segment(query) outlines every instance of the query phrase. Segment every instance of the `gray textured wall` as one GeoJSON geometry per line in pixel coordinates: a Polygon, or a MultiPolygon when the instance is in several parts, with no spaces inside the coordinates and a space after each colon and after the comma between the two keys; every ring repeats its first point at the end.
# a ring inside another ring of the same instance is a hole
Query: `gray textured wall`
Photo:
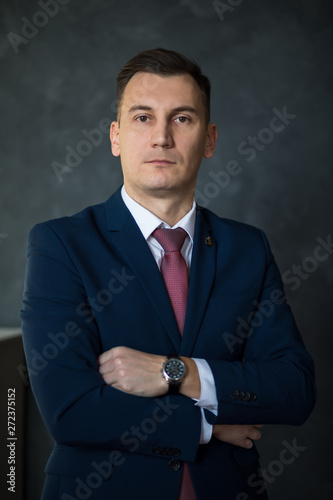
{"type": "Polygon", "coordinates": [[[0,261],[1,285],[0,326],[19,326],[18,314],[23,286],[27,232],[36,222],[72,214],[86,206],[105,200],[122,182],[119,160],[112,157],[107,134],[101,132],[101,140],[87,155],[81,141],[86,140],[83,131],[98,128],[103,119],[114,119],[115,77],[123,63],[138,51],[161,46],[180,51],[196,59],[212,80],[212,118],[219,128],[219,145],[213,160],[203,162],[198,184],[198,201],[219,214],[256,225],[266,232],[284,278],[288,297],[307,346],[316,361],[319,398],[317,406],[309,420],[302,428],[272,426],[266,428],[260,446],[263,467],[267,469],[268,487],[271,500],[308,500],[333,498],[331,447],[331,379],[333,250],[323,244],[331,239],[333,178],[331,165],[332,131],[332,9],[330,0],[281,0],[277,2],[242,0],[215,2],[200,0],[148,0],[106,1],[54,0],[58,12],[40,15],[43,10],[37,1],[1,0],[1,110],[0,261]],[[279,461],[280,450],[295,440],[303,449],[292,464],[284,465],[279,461]],[[278,131],[271,119],[285,108],[289,116],[278,131]],[[82,152],[64,171],[68,150],[82,152]],[[319,254],[315,251],[319,244],[323,247],[319,254]],[[257,137],[254,147],[248,144],[257,137]]]}

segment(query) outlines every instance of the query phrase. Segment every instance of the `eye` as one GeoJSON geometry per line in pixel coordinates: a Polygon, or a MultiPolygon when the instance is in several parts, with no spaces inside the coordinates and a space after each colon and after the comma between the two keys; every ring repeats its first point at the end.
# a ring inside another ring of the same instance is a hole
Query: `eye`
{"type": "Polygon", "coordinates": [[[176,122],[184,124],[185,123],[189,122],[191,120],[187,117],[183,116],[180,116],[175,119],[176,122]]]}
{"type": "Polygon", "coordinates": [[[145,123],[150,120],[148,116],[144,115],[141,115],[137,117],[136,118],[135,120],[141,123],[145,123]]]}

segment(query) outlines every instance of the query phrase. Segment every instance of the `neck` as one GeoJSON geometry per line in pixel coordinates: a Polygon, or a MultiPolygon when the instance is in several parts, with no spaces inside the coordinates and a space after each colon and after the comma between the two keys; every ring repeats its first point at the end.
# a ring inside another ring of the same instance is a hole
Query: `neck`
{"type": "Polygon", "coordinates": [[[188,213],[192,208],[194,196],[194,192],[190,192],[184,196],[184,193],[172,193],[172,195],[167,195],[158,197],[155,193],[152,195],[131,190],[128,186],[125,185],[126,191],[131,198],[145,208],[172,227],[188,213]]]}

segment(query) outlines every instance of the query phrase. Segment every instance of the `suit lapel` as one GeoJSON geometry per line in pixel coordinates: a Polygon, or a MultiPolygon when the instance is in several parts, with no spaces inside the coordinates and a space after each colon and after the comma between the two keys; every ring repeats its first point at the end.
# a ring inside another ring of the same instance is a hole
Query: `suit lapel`
{"type": "Polygon", "coordinates": [[[188,301],[183,336],[181,346],[181,354],[190,357],[203,319],[215,276],[216,264],[216,243],[212,236],[212,231],[207,222],[201,209],[199,207],[196,222],[194,241],[190,275],[188,301]]]}
{"type": "Polygon", "coordinates": [[[167,332],[174,346],[175,352],[179,352],[181,342],[176,321],[163,279],[153,256],[141,232],[132,216],[124,203],[119,190],[107,200],[106,205],[107,226],[111,242],[124,260],[133,271],[160,319],[163,326],[167,332]]]}

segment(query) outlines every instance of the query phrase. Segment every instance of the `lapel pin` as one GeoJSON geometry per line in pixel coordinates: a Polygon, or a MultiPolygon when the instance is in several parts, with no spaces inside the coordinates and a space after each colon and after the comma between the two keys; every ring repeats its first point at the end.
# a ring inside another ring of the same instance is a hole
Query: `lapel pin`
{"type": "Polygon", "coordinates": [[[211,247],[213,245],[213,241],[211,237],[209,236],[205,238],[205,244],[209,247],[211,247]]]}

